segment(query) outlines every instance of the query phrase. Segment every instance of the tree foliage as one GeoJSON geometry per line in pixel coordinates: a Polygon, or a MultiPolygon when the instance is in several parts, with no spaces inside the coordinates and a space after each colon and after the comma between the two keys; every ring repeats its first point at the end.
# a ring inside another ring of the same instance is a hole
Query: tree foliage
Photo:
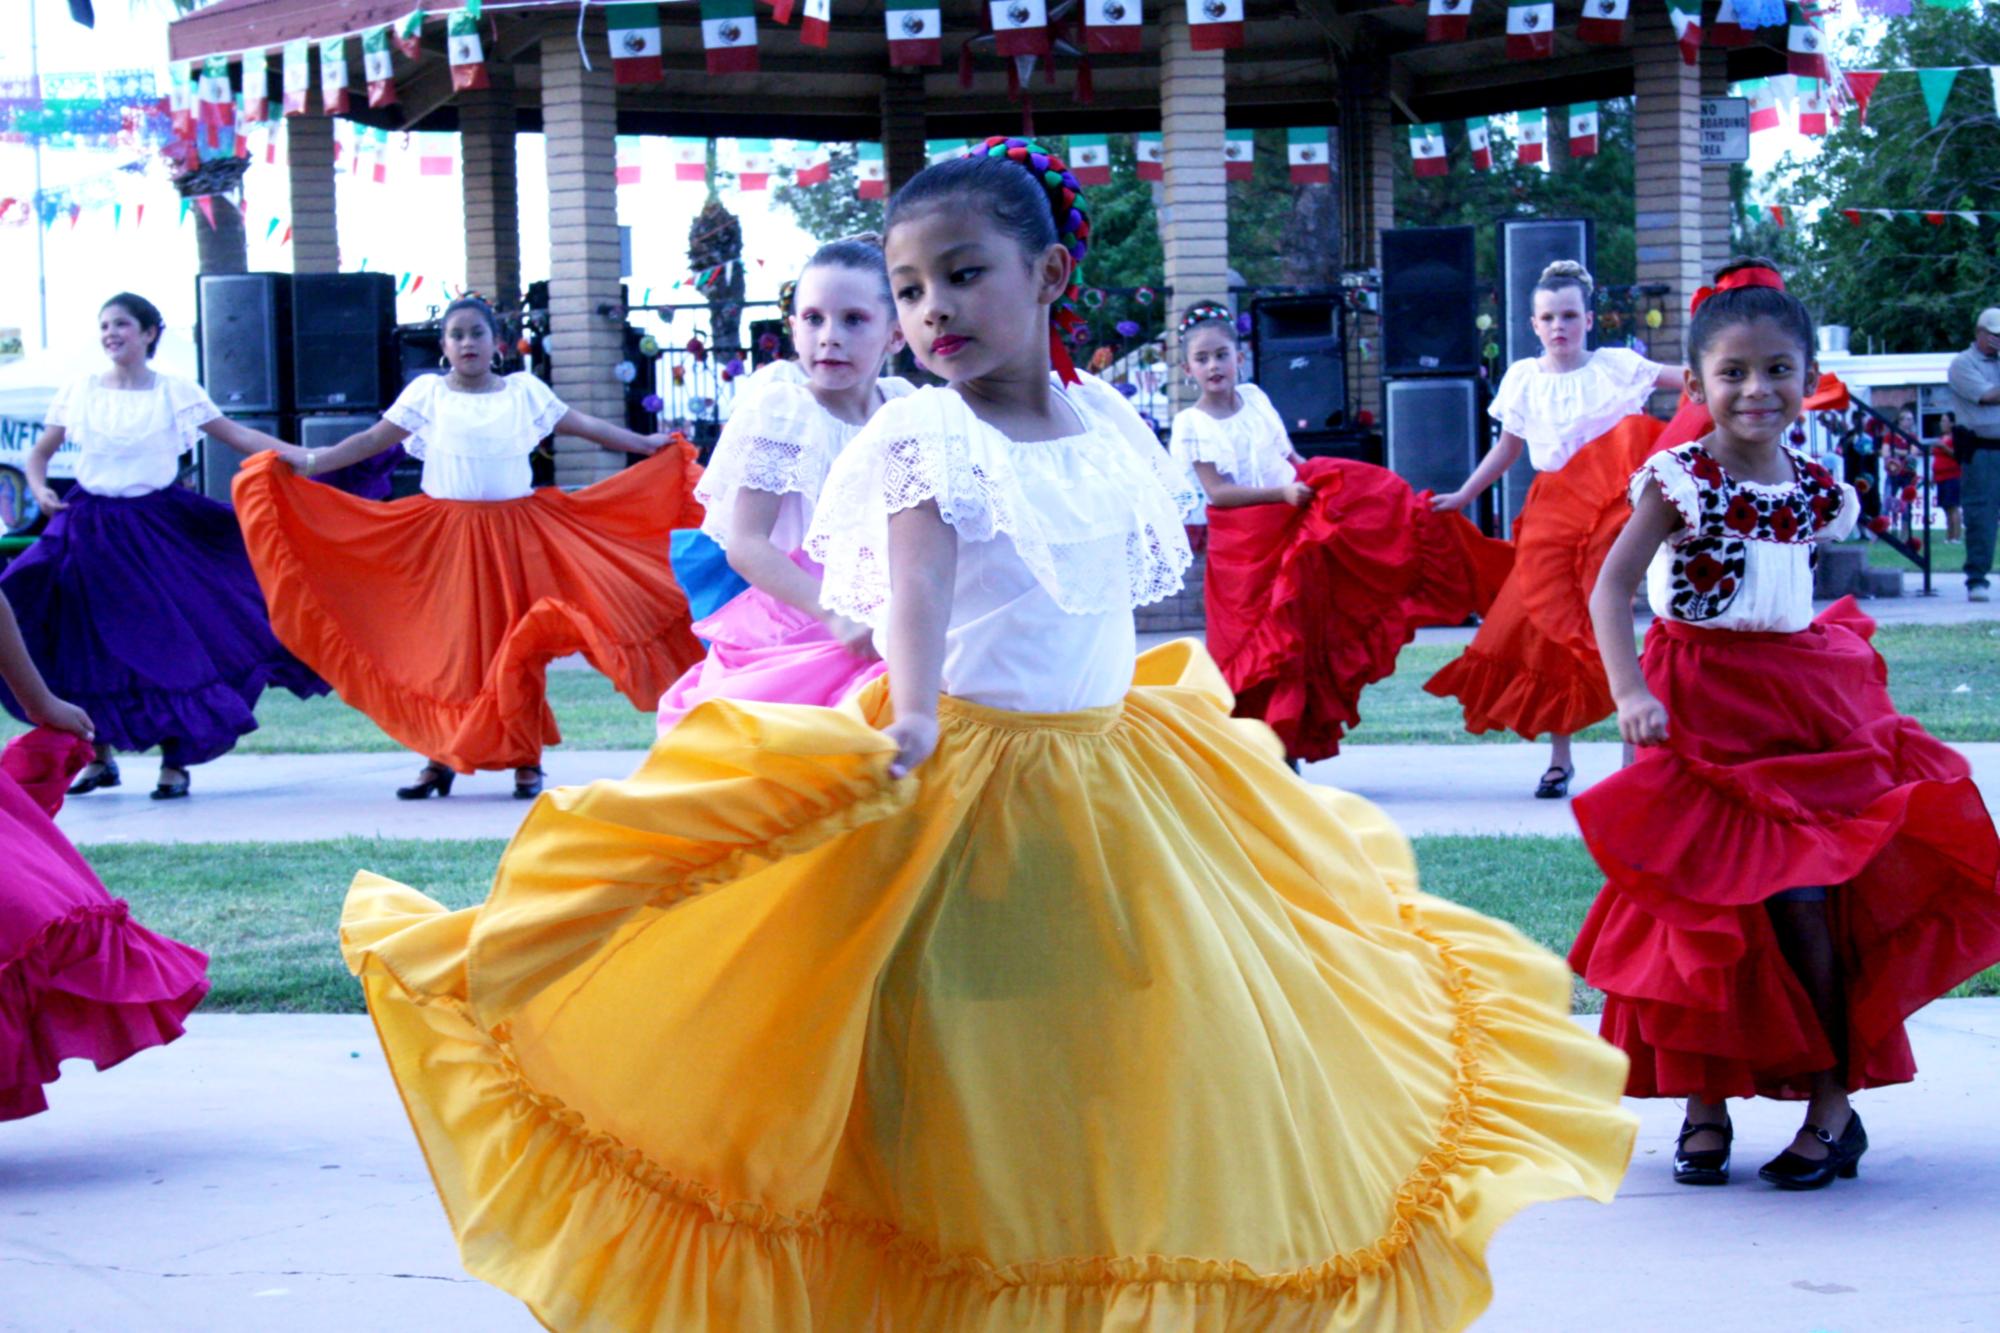
{"type": "Polygon", "coordinates": [[[857,197],[858,181],[856,150],[852,145],[829,145],[831,163],[829,180],[823,184],[803,187],[796,184],[797,169],[788,166],[779,170],[780,182],[773,193],[774,202],[791,213],[801,229],[822,243],[881,228],[884,206],[881,200],[863,200],[857,197]]]}
{"type": "Polygon", "coordinates": [[[1947,215],[1940,227],[1919,216],[1865,217],[1859,226],[1842,216],[1842,209],[2000,210],[2000,127],[1985,69],[1963,68],[1935,127],[1912,68],[2000,65],[2000,8],[1953,10],[1924,7],[1883,24],[1872,41],[1857,33],[1839,58],[1847,68],[1891,69],[1869,102],[1865,127],[1855,115],[1845,116],[1814,157],[1786,156],[1775,173],[1771,198],[1798,205],[1824,200],[1825,208],[1811,221],[1774,238],[1770,221],[1762,221],[1762,239],[1779,241],[1791,284],[1822,321],[1849,325],[1856,351],[1910,352],[1953,349],[1968,343],[1973,316],[2000,296],[2000,218],[1970,223],[1947,215]]]}

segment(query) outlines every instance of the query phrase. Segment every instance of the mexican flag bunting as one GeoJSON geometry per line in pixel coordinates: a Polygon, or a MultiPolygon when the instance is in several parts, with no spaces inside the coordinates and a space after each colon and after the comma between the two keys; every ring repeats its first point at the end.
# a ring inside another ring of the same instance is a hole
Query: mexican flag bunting
{"type": "Polygon", "coordinates": [[[1489,171],[1493,164],[1489,123],[1486,117],[1472,117],[1466,123],[1468,144],[1473,167],[1477,171],[1489,171]]]}
{"type": "Polygon", "coordinates": [[[319,46],[320,79],[322,114],[329,116],[345,116],[350,110],[349,91],[350,77],[345,36],[323,40],[319,46]]]}
{"type": "Polygon", "coordinates": [[[1517,116],[1517,161],[1525,166],[1543,161],[1547,132],[1545,112],[1540,108],[1520,111],[1517,116]]]}
{"type": "Polygon", "coordinates": [[[1751,133],[1777,129],[1781,125],[1777,99],[1768,79],[1754,79],[1742,84],[1740,92],[1750,100],[1749,129],[1751,133]]]}
{"type": "Polygon", "coordinates": [[[1187,0],[1187,14],[1192,50],[1224,50],[1241,48],[1244,43],[1244,15],[1243,0],[1187,0]]]}
{"type": "Polygon", "coordinates": [[[1573,103],[1569,109],[1569,145],[1571,158],[1593,156],[1598,152],[1599,136],[1599,113],[1598,102],[1573,103]]]}
{"type": "Polygon", "coordinates": [[[1996,116],[2000,116],[2000,65],[1987,67],[1993,87],[1993,94],[1996,116]]]}
{"type": "Polygon", "coordinates": [[[1069,135],[1068,165],[1080,185],[1091,186],[1110,184],[1111,176],[1108,135],[1069,135]]]}
{"type": "Polygon", "coordinates": [[[366,32],[363,39],[364,73],[368,88],[368,105],[372,108],[385,107],[397,103],[393,72],[393,62],[388,25],[382,25],[366,32]]]}
{"type": "Polygon", "coordinates": [[[684,182],[703,182],[707,180],[708,147],[707,140],[703,138],[676,137],[671,140],[671,154],[674,166],[674,180],[684,182]]]}
{"type": "Polygon", "coordinates": [[[269,78],[268,53],[262,49],[246,51],[242,57],[244,119],[250,123],[260,123],[270,120],[269,78]]]}
{"type": "Polygon", "coordinates": [[[1819,80],[1802,76],[1796,76],[1799,102],[1799,133],[1811,137],[1824,137],[1828,131],[1827,107],[1824,86],[1819,80]]]}
{"type": "Polygon", "coordinates": [[[396,23],[391,30],[391,39],[395,46],[406,58],[414,60],[420,57],[424,12],[420,5],[396,23]]]}
{"type": "Polygon", "coordinates": [[[1850,224],[1858,227],[1864,224],[1865,216],[1861,209],[1841,209],[1841,214],[1850,224]]]}
{"type": "Polygon", "coordinates": [[[447,50],[454,91],[483,89],[490,86],[478,18],[469,9],[451,13],[447,27],[447,50]]]}
{"type": "Polygon", "coordinates": [[[768,191],[774,168],[772,141],[765,139],[741,139],[736,141],[738,186],[741,191],[750,192],[768,191]]]}
{"type": "Polygon", "coordinates": [[[605,10],[615,85],[632,85],[656,83],[663,80],[662,39],[658,4],[651,3],[607,5],[605,10]]]}
{"type": "Polygon", "coordinates": [[[1938,125],[1959,71],[1953,67],[1940,68],[1921,68],[1916,70],[1929,118],[1929,124],[1933,127],[1938,125]]]}
{"type": "Polygon", "coordinates": [[[805,0],[803,17],[800,30],[800,41],[804,45],[820,48],[828,47],[830,32],[830,0],[805,0]]]}
{"type": "Polygon", "coordinates": [[[885,23],[891,66],[907,67],[935,65],[942,63],[940,0],[885,0],[885,23]]]}
{"type": "Polygon", "coordinates": [[[191,62],[174,64],[170,67],[168,99],[172,131],[177,140],[194,138],[196,116],[195,97],[196,76],[191,62]]]}
{"type": "Polygon", "coordinates": [[[1774,224],[1781,229],[1787,225],[1786,208],[1782,205],[1770,205],[1765,209],[1774,224]]]}
{"type": "Polygon", "coordinates": [[[1084,13],[1086,51],[1094,53],[1132,53],[1142,50],[1142,0],[1085,0],[1084,13]]]}
{"type": "Polygon", "coordinates": [[[1941,211],[1924,211],[1922,215],[1925,221],[1929,225],[1942,228],[1946,220],[1947,214],[1941,211]]]}
{"type": "Polygon", "coordinates": [[[1224,151],[1225,176],[1227,180],[1251,180],[1254,174],[1254,131],[1247,129],[1231,129],[1226,131],[1224,151]]]}
{"type": "Polygon", "coordinates": [[[707,71],[711,75],[754,72],[759,68],[754,0],[701,0],[700,7],[707,71]]]}
{"type": "Polygon", "coordinates": [[[311,45],[306,39],[287,43],[283,50],[282,67],[283,107],[285,116],[296,116],[305,114],[308,108],[308,96],[311,83],[311,45]]]}
{"type": "Polygon", "coordinates": [[[455,174],[455,160],[448,148],[441,150],[426,147],[419,150],[419,175],[426,177],[449,177],[455,174]]]}
{"type": "Polygon", "coordinates": [[[1623,44],[1627,39],[1630,0],[1584,0],[1577,34],[1582,41],[1595,44],[1623,44]]]}
{"type": "Polygon", "coordinates": [[[925,141],[926,164],[933,165],[949,161],[964,155],[966,141],[962,139],[936,139],[925,141]]]}
{"type": "Polygon", "coordinates": [[[1554,25],[1554,10],[1552,0],[1509,0],[1507,18],[1506,57],[1514,60],[1541,59],[1553,56],[1554,25]]]}
{"type": "Polygon", "coordinates": [[[628,135],[617,135],[614,140],[615,150],[615,180],[617,185],[636,185],[642,182],[642,160],[641,156],[642,142],[638,136],[628,135]]]}
{"type": "Polygon", "coordinates": [[[1749,30],[1742,25],[1734,0],[1720,0],[1713,31],[1708,35],[1708,44],[1722,48],[1742,47],[1751,44],[1753,39],[1749,30]]]}
{"type": "Polygon", "coordinates": [[[862,143],[857,146],[857,197],[866,200],[878,200],[887,198],[886,168],[883,156],[883,146],[879,143],[862,143]]]}
{"type": "Polygon", "coordinates": [[[1684,63],[1691,66],[1697,64],[1702,40],[1701,0],[1668,0],[1670,16],[1682,55],[1684,63]]]}
{"type": "MultiPolygon", "coordinates": [[[[1845,74],[1847,88],[1861,123],[1865,126],[1868,103],[1882,77],[1883,71],[1850,71],[1845,74]]],[[[1996,83],[2000,83],[2000,67],[1995,67],[1996,83]]]]}
{"type": "Polygon", "coordinates": [[[1794,75],[1824,82],[1829,75],[1824,54],[1824,35],[1812,20],[1808,18],[1796,3],[1788,6],[1787,70],[1794,75]]]}
{"type": "Polygon", "coordinates": [[[370,176],[374,183],[387,183],[388,132],[381,128],[370,128],[370,147],[372,151],[372,163],[370,176]]]}
{"type": "Polygon", "coordinates": [[[1425,40],[1432,43],[1463,40],[1468,36],[1471,0],[1429,0],[1425,29],[1425,40]]]}
{"type": "Polygon", "coordinates": [[[230,80],[229,62],[227,56],[208,56],[203,63],[197,87],[197,118],[201,127],[205,144],[210,148],[220,147],[222,129],[234,125],[234,95],[230,80]]]}
{"type": "Polygon", "coordinates": [[[1287,135],[1287,153],[1290,182],[1296,184],[1330,184],[1332,179],[1329,147],[1331,132],[1328,127],[1290,128],[1287,135]]]}
{"type": "Polygon", "coordinates": [[[830,181],[831,167],[831,153],[825,144],[802,145],[804,161],[795,174],[795,184],[801,187],[812,187],[826,184],[830,181]]]}
{"type": "Polygon", "coordinates": [[[1421,177],[1437,177],[1447,174],[1449,166],[1442,124],[1417,123],[1410,126],[1410,140],[1414,175],[1421,177]]]}
{"type": "Polygon", "coordinates": [[[1160,181],[1164,180],[1163,163],[1163,136],[1158,133],[1140,133],[1135,138],[1136,174],[1139,179],[1147,181],[1160,181]]]}
{"type": "Polygon", "coordinates": [[[987,7],[994,35],[996,53],[1002,56],[1049,56],[1051,52],[1048,30],[1048,18],[1045,0],[990,0],[987,7]]]}

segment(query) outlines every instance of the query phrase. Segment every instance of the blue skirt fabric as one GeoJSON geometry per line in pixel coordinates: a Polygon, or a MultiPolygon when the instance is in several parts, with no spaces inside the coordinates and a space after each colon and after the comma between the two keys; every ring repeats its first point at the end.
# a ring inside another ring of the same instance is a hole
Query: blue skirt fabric
{"type": "MultiPolygon", "coordinates": [[[[163,749],[163,757],[178,764],[200,764],[230,751],[241,736],[257,728],[254,707],[266,687],[287,688],[302,699],[328,693],[329,686],[277,642],[232,509],[184,488],[170,487],[139,497],[115,499],[72,488],[67,509],[54,515],[42,537],[0,575],[33,660],[57,695],[84,708],[95,722],[98,742],[122,750],[163,749]]],[[[0,684],[0,706],[23,718],[18,701],[0,684]]]]}

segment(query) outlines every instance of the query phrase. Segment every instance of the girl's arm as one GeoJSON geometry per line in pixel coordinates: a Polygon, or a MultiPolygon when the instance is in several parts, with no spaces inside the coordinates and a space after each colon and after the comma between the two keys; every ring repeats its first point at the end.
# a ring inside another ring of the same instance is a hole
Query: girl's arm
{"type": "Polygon", "coordinates": [[[1526,445],[1523,437],[1503,430],[1498,441],[1488,452],[1462,486],[1449,494],[1432,496],[1432,510],[1448,512],[1461,510],[1475,501],[1517,461],[1526,445]]]}
{"type": "Polygon", "coordinates": [[[642,436],[602,419],[571,409],[556,424],[555,433],[571,435],[588,440],[605,448],[640,455],[651,455],[669,443],[670,437],[665,434],[642,436]]]}
{"type": "Polygon", "coordinates": [[[934,500],[891,515],[888,536],[891,594],[889,609],[889,684],[894,720],[884,731],[899,747],[889,775],[900,779],[922,763],[935,749],[938,734],[937,711],[948,622],[956,574],[957,534],[942,518],[934,500]]]}
{"type": "Polygon", "coordinates": [[[1632,600],[1647,566],[1659,546],[1681,523],[1680,515],[1653,484],[1647,484],[1635,505],[1632,517],[1613,544],[1589,600],[1593,628],[1617,710],[1620,733],[1625,742],[1639,747],[1664,743],[1668,726],[1667,712],[1646,686],[1633,639],[1632,600]]]}
{"type": "Polygon", "coordinates": [[[303,451],[279,439],[246,426],[225,416],[219,416],[201,425],[203,431],[241,455],[249,455],[266,450],[275,450],[289,462],[301,462],[303,451]]]}
{"type": "Polygon", "coordinates": [[[851,654],[870,660],[876,657],[870,628],[824,608],[820,602],[821,583],[795,563],[769,539],[779,516],[783,496],[747,488],[739,490],[728,523],[725,556],[730,567],[756,588],[779,601],[816,617],[851,654]]]}
{"type": "Polygon", "coordinates": [[[1683,392],[1685,385],[1685,373],[1682,367],[1662,366],[1655,380],[1655,388],[1662,391],[1683,392]]]}
{"type": "Polygon", "coordinates": [[[383,418],[367,429],[350,436],[326,450],[295,450],[287,457],[294,469],[304,475],[322,475],[375,456],[406,439],[411,432],[383,418]],[[312,456],[309,464],[307,454],[312,456]]]}
{"type": "Polygon", "coordinates": [[[1301,507],[1310,502],[1313,492],[1309,486],[1296,481],[1279,487],[1248,487],[1239,485],[1225,478],[1212,463],[1195,462],[1194,469],[1211,506],[1218,508],[1230,508],[1282,503],[1301,507]]]}
{"type": "Polygon", "coordinates": [[[30,722],[90,739],[94,739],[94,725],[84,710],[57,697],[52,693],[30,657],[7,598],[0,596],[0,680],[4,680],[30,722]]]}
{"type": "Polygon", "coordinates": [[[47,471],[51,460],[66,439],[66,426],[50,425],[45,428],[25,460],[25,472],[31,492],[39,508],[46,513],[56,513],[68,507],[48,484],[47,471]]]}

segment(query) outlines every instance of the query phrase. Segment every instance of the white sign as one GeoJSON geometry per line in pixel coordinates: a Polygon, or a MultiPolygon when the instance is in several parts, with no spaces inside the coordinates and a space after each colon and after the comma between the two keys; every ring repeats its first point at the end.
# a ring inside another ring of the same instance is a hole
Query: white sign
{"type": "Polygon", "coordinates": [[[1749,158],[1750,128],[1750,99],[1738,98],[1706,98],[1701,100],[1700,161],[1704,164],[1730,164],[1747,162],[1749,158]]]}

